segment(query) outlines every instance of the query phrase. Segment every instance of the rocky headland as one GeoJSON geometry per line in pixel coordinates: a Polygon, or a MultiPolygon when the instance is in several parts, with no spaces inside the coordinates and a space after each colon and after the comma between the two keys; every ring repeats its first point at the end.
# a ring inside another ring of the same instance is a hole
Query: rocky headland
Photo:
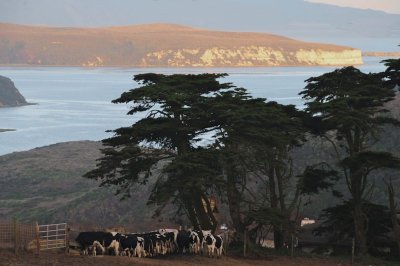
{"type": "Polygon", "coordinates": [[[93,67],[100,66],[170,67],[243,67],[266,66],[326,66],[359,65],[363,63],[360,50],[349,47],[327,44],[305,42],[277,35],[261,33],[212,31],[171,24],[156,24],[101,28],[60,28],[28,26],[9,24],[0,24],[0,64],[9,65],[83,66],[93,67]]]}
{"type": "Polygon", "coordinates": [[[0,107],[14,107],[21,106],[29,104],[26,100],[21,94],[15,86],[13,82],[9,78],[2,76],[0,76],[0,107]]]}

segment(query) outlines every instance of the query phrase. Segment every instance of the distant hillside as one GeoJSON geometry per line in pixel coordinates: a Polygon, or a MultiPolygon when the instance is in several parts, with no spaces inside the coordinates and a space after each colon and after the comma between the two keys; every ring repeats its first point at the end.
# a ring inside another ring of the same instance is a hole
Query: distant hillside
{"type": "Polygon", "coordinates": [[[164,214],[164,220],[152,219],[154,209],[146,206],[149,191],[149,187],[152,183],[145,187],[138,187],[138,192],[134,193],[132,198],[121,202],[113,193],[112,189],[106,188],[99,188],[97,182],[82,178],[83,174],[94,168],[96,159],[100,156],[101,143],[90,141],[81,141],[56,144],[27,151],[0,156],[0,219],[10,219],[16,216],[20,221],[47,223],[67,221],[72,224],[78,224],[82,226],[103,228],[109,226],[122,225],[128,226],[134,230],[143,230],[151,228],[156,228],[162,224],[166,226],[175,222],[167,217],[174,217],[174,212],[171,208],[167,208],[164,214]]]}
{"type": "Polygon", "coordinates": [[[373,52],[367,51],[362,53],[364,55],[362,56],[375,57],[384,57],[399,58],[400,56],[400,52],[373,52]]]}
{"type": "Polygon", "coordinates": [[[2,76],[0,76],[0,107],[12,107],[24,105],[28,104],[25,99],[20,93],[13,83],[9,78],[2,76]]]}
{"type": "Polygon", "coordinates": [[[276,35],[260,33],[246,33],[211,31],[170,24],[158,24],[103,28],[63,28],[35,27],[7,24],[0,24],[0,64],[56,65],[69,66],[136,66],[145,67],[149,66],[172,67],[214,67],[247,66],[351,65],[362,64],[361,51],[349,47],[325,44],[304,42],[276,35]]]}
{"type": "Polygon", "coordinates": [[[317,3],[312,3],[302,0],[216,0],[172,0],[164,1],[158,0],[132,1],[120,0],[107,1],[101,0],[87,0],[83,1],[69,0],[58,1],[50,0],[13,0],[11,1],[2,1],[0,11],[1,21],[9,23],[72,27],[97,27],[164,22],[189,25],[196,27],[229,31],[268,32],[300,38],[310,37],[339,38],[348,37],[352,38],[363,37],[374,39],[381,37],[389,37],[396,38],[400,37],[400,15],[393,15],[378,11],[349,8],[317,3]]]}

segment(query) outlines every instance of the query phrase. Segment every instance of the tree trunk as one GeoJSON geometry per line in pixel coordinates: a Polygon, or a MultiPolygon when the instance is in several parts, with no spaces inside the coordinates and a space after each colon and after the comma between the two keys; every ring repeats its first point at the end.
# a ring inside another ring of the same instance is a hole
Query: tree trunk
{"type": "MultiPolygon", "coordinates": [[[[200,225],[196,214],[195,211],[190,195],[183,195],[182,198],[187,214],[191,224],[196,230],[200,230],[200,225]]],[[[182,194],[184,193],[180,192],[182,196],[182,194]]]]}
{"type": "Polygon", "coordinates": [[[280,226],[279,225],[275,225],[277,226],[274,226],[274,245],[276,250],[282,249],[284,246],[284,233],[282,229],[278,227],[280,226]]]}
{"type": "Polygon", "coordinates": [[[236,180],[235,176],[232,172],[228,171],[227,178],[227,196],[229,208],[230,216],[232,220],[233,225],[236,231],[239,242],[240,241],[245,240],[243,239],[244,233],[244,225],[241,218],[241,209],[240,205],[241,197],[240,193],[236,187],[236,180]]]}
{"type": "Polygon", "coordinates": [[[391,217],[392,226],[396,243],[397,244],[397,248],[394,253],[396,257],[400,257],[400,226],[399,222],[397,218],[397,211],[395,199],[395,193],[391,179],[389,183],[387,183],[388,194],[389,206],[391,217]]]}
{"type": "MultiPolygon", "coordinates": [[[[269,173],[269,185],[270,203],[271,209],[278,211],[278,199],[276,189],[276,184],[275,180],[276,174],[274,166],[270,166],[269,173]]],[[[274,223],[273,225],[274,237],[274,245],[275,249],[279,249],[283,248],[284,241],[283,236],[282,224],[280,223],[274,223]]]]}
{"type": "Polygon", "coordinates": [[[362,209],[362,205],[361,200],[355,199],[354,198],[353,205],[354,203],[353,209],[353,213],[355,230],[356,246],[356,250],[358,250],[359,255],[363,256],[367,255],[368,250],[367,241],[367,224],[368,222],[365,214],[363,210],[362,209]]]}
{"type": "Polygon", "coordinates": [[[201,192],[197,189],[193,189],[192,192],[192,199],[194,207],[200,226],[202,230],[215,230],[215,226],[211,218],[210,220],[210,215],[214,215],[211,213],[212,214],[207,213],[204,207],[201,195],[201,192]]]}

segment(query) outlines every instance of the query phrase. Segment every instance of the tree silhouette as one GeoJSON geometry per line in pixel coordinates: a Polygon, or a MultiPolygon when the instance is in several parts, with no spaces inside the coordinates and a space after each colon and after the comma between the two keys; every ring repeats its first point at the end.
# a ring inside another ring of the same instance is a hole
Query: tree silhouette
{"type": "Polygon", "coordinates": [[[101,180],[101,185],[115,185],[118,189],[116,193],[129,198],[132,185],[146,183],[152,173],[152,167],[161,163],[168,165],[163,167],[163,175],[158,179],[153,191],[149,197],[149,203],[157,204],[162,207],[170,200],[183,206],[193,226],[198,229],[216,229],[216,220],[210,208],[210,203],[207,195],[213,182],[212,177],[217,175],[218,167],[211,167],[215,161],[212,154],[200,146],[205,133],[212,131],[217,125],[209,116],[204,108],[206,102],[211,100],[214,94],[222,90],[232,90],[232,85],[228,83],[221,83],[216,79],[223,78],[226,74],[213,74],[185,75],[181,74],[167,75],[149,73],[134,76],[134,80],[138,82],[143,86],[124,93],[113,103],[132,103],[129,115],[138,113],[147,112],[146,116],[129,127],[124,127],[113,130],[114,136],[102,141],[105,147],[102,151],[103,157],[98,160],[97,168],[84,175],[89,178],[101,180]]]}
{"type": "Polygon", "coordinates": [[[400,160],[389,153],[375,151],[371,148],[378,138],[378,134],[385,124],[398,124],[398,121],[385,115],[389,111],[384,108],[384,104],[394,99],[395,93],[392,87],[383,85],[381,74],[366,74],[353,67],[345,67],[317,77],[309,78],[306,82],[308,83],[304,90],[300,93],[306,101],[306,110],[312,117],[311,129],[315,135],[322,137],[332,144],[336,152],[338,164],[345,179],[350,196],[357,248],[362,255],[366,255],[368,248],[367,243],[368,219],[362,204],[372,187],[369,176],[372,172],[384,168],[400,167],[400,160]]]}

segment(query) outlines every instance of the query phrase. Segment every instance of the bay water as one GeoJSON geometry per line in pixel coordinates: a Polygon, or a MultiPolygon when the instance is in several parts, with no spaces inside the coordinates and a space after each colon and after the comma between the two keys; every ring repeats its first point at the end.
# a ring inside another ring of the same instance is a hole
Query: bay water
{"type": "MultiPolygon", "coordinates": [[[[139,114],[131,116],[126,115],[130,105],[110,103],[122,93],[138,86],[132,79],[135,74],[152,72],[165,74],[184,73],[196,74],[201,73],[226,73],[230,75],[220,81],[225,82],[231,82],[238,87],[246,88],[252,96],[265,98],[284,104],[294,104],[301,109],[303,103],[298,94],[306,85],[305,80],[313,76],[317,76],[335,69],[335,67],[268,67],[246,68],[92,68],[68,67],[0,67],[0,75],[11,78],[20,92],[32,105],[9,108],[0,108],[0,129],[15,129],[15,131],[0,132],[0,155],[68,141],[85,140],[100,140],[113,135],[105,131],[133,124],[144,115],[139,114]]],[[[364,58],[364,65],[358,67],[365,72],[380,72],[386,68],[380,62],[383,58],[364,58]]]]}

